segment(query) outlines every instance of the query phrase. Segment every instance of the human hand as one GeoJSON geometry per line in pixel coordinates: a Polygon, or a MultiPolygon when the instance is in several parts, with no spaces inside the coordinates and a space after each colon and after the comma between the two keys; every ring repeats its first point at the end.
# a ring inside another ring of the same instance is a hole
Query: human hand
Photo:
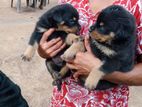
{"type": "Polygon", "coordinates": [[[75,76],[73,77],[77,80],[80,75],[87,76],[88,76],[90,72],[92,69],[92,68],[94,69],[98,69],[102,64],[102,63],[99,59],[95,57],[91,50],[89,42],[89,37],[87,36],[86,35],[84,44],[87,51],[83,53],[84,52],[79,52],[76,54],[76,58],[74,60],[67,62],[67,66],[71,69],[75,69],[76,71],[73,76],[75,76]]]}
{"type": "Polygon", "coordinates": [[[51,39],[53,40],[47,41],[47,40],[50,35],[56,30],[52,28],[50,29],[44,33],[39,43],[38,50],[38,54],[43,58],[50,58],[55,56],[60,51],[65,47],[65,43],[60,39],[62,38],[51,39]]]}

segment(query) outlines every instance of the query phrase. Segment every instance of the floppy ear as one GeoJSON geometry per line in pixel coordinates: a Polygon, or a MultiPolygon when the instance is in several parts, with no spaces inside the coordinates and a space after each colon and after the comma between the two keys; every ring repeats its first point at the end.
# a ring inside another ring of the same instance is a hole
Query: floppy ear
{"type": "Polygon", "coordinates": [[[60,12],[56,12],[53,16],[53,20],[57,23],[61,23],[63,19],[62,13],[60,12]]]}
{"type": "Polygon", "coordinates": [[[121,25],[117,31],[115,37],[116,40],[119,41],[124,41],[128,39],[130,35],[131,36],[130,32],[129,34],[129,29],[127,29],[127,27],[121,25]]]}
{"type": "Polygon", "coordinates": [[[58,24],[62,22],[63,18],[62,20],[62,16],[60,12],[56,12],[51,15],[50,16],[48,20],[50,24],[51,22],[52,27],[57,27],[58,24]]]}

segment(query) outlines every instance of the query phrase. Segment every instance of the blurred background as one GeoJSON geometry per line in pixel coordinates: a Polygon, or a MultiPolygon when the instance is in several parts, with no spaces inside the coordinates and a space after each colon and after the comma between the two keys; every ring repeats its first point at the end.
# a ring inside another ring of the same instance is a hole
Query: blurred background
{"type": "MultiPolygon", "coordinates": [[[[39,57],[37,53],[36,54],[33,59],[29,62],[25,62],[21,60],[21,55],[24,51],[26,49],[29,38],[34,28],[36,22],[41,15],[46,11],[53,6],[57,4],[57,0],[50,0],[49,5],[47,2],[46,5],[42,10],[38,8],[39,3],[35,9],[28,7],[26,7],[26,0],[21,0],[21,6],[20,10],[17,10],[16,6],[17,2],[17,0],[13,0],[13,8],[11,8],[11,0],[0,0],[0,69],[12,80],[21,87],[21,90],[23,95],[28,102],[30,107],[48,107],[51,100],[50,100],[52,93],[52,84],[51,86],[52,81],[51,77],[47,71],[45,65],[44,60],[39,57]]],[[[142,87],[130,87],[130,92],[129,107],[142,107],[142,87]]]]}

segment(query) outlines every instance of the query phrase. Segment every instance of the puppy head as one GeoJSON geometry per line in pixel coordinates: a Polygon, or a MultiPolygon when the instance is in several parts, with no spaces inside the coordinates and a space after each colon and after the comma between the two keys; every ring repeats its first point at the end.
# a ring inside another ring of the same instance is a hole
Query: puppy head
{"type": "Polygon", "coordinates": [[[52,9],[51,14],[49,21],[52,23],[53,27],[55,27],[58,29],[56,30],[63,31],[64,31],[68,33],[76,33],[80,30],[80,26],[78,22],[79,16],[78,12],[77,11],[72,5],[68,4],[64,4],[56,6],[52,9]]]}
{"type": "Polygon", "coordinates": [[[99,42],[105,43],[109,43],[113,41],[124,41],[128,39],[128,38],[132,38],[130,37],[135,34],[135,28],[136,30],[135,23],[135,18],[127,11],[122,7],[117,5],[114,5],[110,6],[101,11],[100,13],[95,24],[94,25],[90,27],[90,35],[92,39],[94,39],[99,42]]]}

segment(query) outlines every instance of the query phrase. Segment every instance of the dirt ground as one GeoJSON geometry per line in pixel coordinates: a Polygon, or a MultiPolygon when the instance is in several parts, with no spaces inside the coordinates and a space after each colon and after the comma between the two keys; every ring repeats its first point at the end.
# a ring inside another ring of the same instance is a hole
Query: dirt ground
{"type": "MultiPolygon", "coordinates": [[[[28,102],[30,106],[31,107],[47,107],[49,106],[50,98],[52,94],[52,89],[51,80],[52,80],[49,74],[47,73],[46,68],[44,64],[44,60],[39,57],[38,54],[35,55],[32,61],[28,62],[25,62],[21,61],[21,57],[20,57],[27,45],[27,42],[37,20],[40,15],[57,3],[57,0],[50,0],[50,4],[46,6],[47,7],[42,10],[38,10],[40,9],[33,10],[29,8],[26,8],[26,4],[25,1],[27,0],[22,0],[22,11],[21,13],[17,13],[15,8],[11,8],[10,7],[10,1],[12,0],[0,0],[0,54],[0,69],[16,83],[21,87],[22,93],[28,102]]],[[[142,87],[130,87],[130,94],[129,107],[141,107],[142,103],[142,87]]],[[[15,4],[16,0],[14,0],[14,7],[15,7],[15,4]]]]}

